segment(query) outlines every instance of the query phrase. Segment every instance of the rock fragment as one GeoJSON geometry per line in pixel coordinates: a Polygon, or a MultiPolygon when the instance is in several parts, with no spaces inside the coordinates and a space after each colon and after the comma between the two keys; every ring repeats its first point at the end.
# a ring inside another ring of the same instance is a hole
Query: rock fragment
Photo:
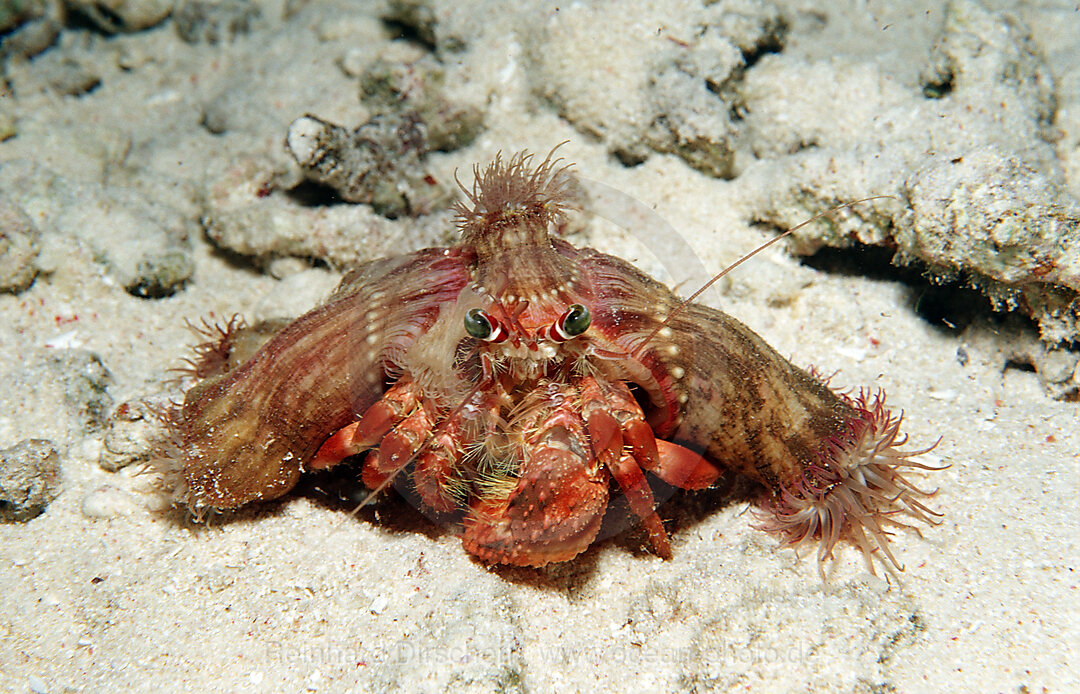
{"type": "Polygon", "coordinates": [[[482,129],[482,114],[478,108],[447,98],[444,72],[429,55],[418,59],[399,61],[388,57],[377,60],[361,76],[360,98],[376,114],[357,128],[351,130],[310,114],[297,119],[290,125],[286,141],[289,151],[308,179],[331,188],[346,202],[368,204],[379,214],[391,218],[424,214],[446,205],[451,191],[427,171],[422,161],[428,152],[454,150],[471,143],[482,129]]]}
{"type": "Polygon", "coordinates": [[[0,520],[20,522],[28,521],[44,512],[49,503],[57,497],[61,490],[61,475],[58,455],[51,442],[44,439],[26,439],[12,447],[0,451],[0,520]]]}
{"type": "Polygon", "coordinates": [[[54,43],[63,25],[64,17],[64,9],[61,0],[24,0],[20,2],[0,2],[0,61],[12,57],[30,58],[42,52],[54,43]]]}
{"type": "Polygon", "coordinates": [[[218,246],[251,258],[261,266],[272,266],[278,258],[319,259],[336,268],[349,268],[361,262],[399,251],[402,240],[407,236],[412,243],[436,244],[438,232],[445,233],[447,226],[442,215],[432,215],[428,218],[391,220],[375,212],[367,205],[327,204],[321,190],[296,186],[291,176],[269,156],[241,156],[233,161],[223,162],[208,173],[204,217],[207,236],[218,246]]]}
{"type": "Polygon", "coordinates": [[[390,218],[427,212],[448,196],[445,189],[425,179],[428,175],[420,164],[423,138],[420,121],[414,117],[390,115],[376,117],[353,131],[308,114],[294,121],[290,126],[287,138],[288,147],[308,179],[331,188],[346,202],[369,204],[378,213],[390,218]]]}

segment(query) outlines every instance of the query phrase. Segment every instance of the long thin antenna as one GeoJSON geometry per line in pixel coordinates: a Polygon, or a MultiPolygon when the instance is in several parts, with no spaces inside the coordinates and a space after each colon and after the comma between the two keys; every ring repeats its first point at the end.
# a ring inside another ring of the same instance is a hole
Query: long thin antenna
{"type": "Polygon", "coordinates": [[[631,354],[632,358],[638,358],[645,347],[671,320],[702,294],[723,277],[743,263],[762,251],[805,226],[814,222],[829,214],[855,205],[874,200],[887,198],[896,199],[890,195],[877,195],[848,202],[823,211],[776,236],[740,258],[721,271],[669,313],[667,317],[637,346],[631,354]]]}

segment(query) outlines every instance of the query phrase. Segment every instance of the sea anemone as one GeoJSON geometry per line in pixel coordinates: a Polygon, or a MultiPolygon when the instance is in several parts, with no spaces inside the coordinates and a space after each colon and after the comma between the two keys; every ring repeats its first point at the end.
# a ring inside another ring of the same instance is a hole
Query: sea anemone
{"type": "Polygon", "coordinates": [[[200,326],[186,320],[186,327],[198,338],[204,340],[192,346],[193,356],[183,358],[184,366],[171,369],[182,377],[189,377],[201,380],[222,374],[229,369],[229,360],[238,336],[247,326],[243,318],[236,313],[225,323],[211,323],[203,319],[200,326]]]}
{"type": "Polygon", "coordinates": [[[769,498],[758,513],[760,529],[780,535],[782,546],[798,548],[818,542],[819,569],[824,576],[823,562],[834,558],[834,550],[839,540],[848,540],[860,549],[870,573],[876,575],[873,559],[878,549],[893,567],[902,572],[903,567],[890,549],[888,526],[918,529],[899,518],[914,519],[932,525],[939,524],[941,515],[922,502],[937,491],[923,491],[904,476],[910,469],[941,470],[948,466],[936,467],[913,461],[913,457],[929,452],[941,442],[919,450],[901,450],[909,437],[899,434],[903,413],[895,417],[884,405],[884,394],[880,390],[872,395],[862,390],[854,397],[845,397],[858,414],[841,434],[829,438],[817,453],[817,461],[808,466],[800,479],[783,487],[769,498]]]}
{"type": "MultiPolygon", "coordinates": [[[[184,422],[181,404],[173,401],[148,405],[150,412],[156,421],[158,432],[153,442],[148,459],[138,474],[150,475],[153,481],[150,486],[157,495],[171,507],[184,506],[189,503],[189,490],[183,475],[183,464],[185,457],[184,422]]],[[[196,510],[195,516],[201,520],[201,513],[196,510]]]]}
{"type": "Polygon", "coordinates": [[[523,151],[514,155],[506,162],[499,153],[491,164],[482,170],[478,165],[474,167],[474,182],[471,189],[457,182],[466,199],[454,205],[457,224],[465,234],[467,245],[477,235],[490,234],[490,226],[493,220],[508,214],[532,213],[542,218],[546,230],[546,223],[560,217],[567,202],[568,171],[572,165],[562,165],[563,159],[554,157],[561,144],[555,147],[539,165],[532,166],[533,155],[523,151]]]}

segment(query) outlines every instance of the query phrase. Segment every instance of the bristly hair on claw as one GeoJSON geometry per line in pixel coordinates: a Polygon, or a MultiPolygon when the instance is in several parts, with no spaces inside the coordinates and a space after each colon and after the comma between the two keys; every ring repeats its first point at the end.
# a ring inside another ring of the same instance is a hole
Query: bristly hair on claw
{"type": "Polygon", "coordinates": [[[560,165],[564,160],[554,156],[560,144],[553,148],[542,162],[534,168],[532,164],[533,155],[524,151],[515,154],[506,162],[499,152],[494,161],[481,171],[479,165],[474,166],[474,181],[471,189],[466,188],[455,176],[455,180],[465,196],[465,200],[457,202],[454,207],[457,223],[468,245],[471,236],[497,222],[500,217],[530,214],[543,216],[545,222],[555,221],[562,216],[566,203],[568,178],[566,173],[572,164],[560,165]]]}
{"type": "Polygon", "coordinates": [[[916,462],[912,458],[933,450],[941,439],[925,449],[901,451],[908,438],[899,434],[903,413],[895,417],[884,405],[884,393],[880,390],[873,394],[861,389],[854,397],[842,396],[859,413],[842,434],[830,438],[818,452],[818,461],[808,466],[801,479],[772,495],[756,513],[760,522],[757,528],[780,535],[782,546],[797,548],[816,542],[819,567],[824,579],[824,562],[833,558],[834,549],[841,538],[853,542],[860,550],[870,573],[876,575],[873,560],[879,550],[878,559],[902,571],[903,567],[891,551],[888,526],[919,529],[897,518],[903,516],[932,525],[939,524],[941,515],[921,502],[937,492],[919,489],[903,475],[910,469],[941,470],[949,466],[936,467],[916,462]]]}

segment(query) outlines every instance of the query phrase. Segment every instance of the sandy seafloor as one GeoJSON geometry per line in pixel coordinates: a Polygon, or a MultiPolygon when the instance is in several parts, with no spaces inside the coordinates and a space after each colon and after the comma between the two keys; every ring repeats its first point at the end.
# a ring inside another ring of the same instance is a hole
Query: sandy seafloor
{"type": "MultiPolygon", "coordinates": [[[[0,294],[0,449],[32,437],[51,439],[62,465],[62,492],[37,519],[0,526],[0,691],[533,691],[651,691],[1066,692],[1080,690],[1079,430],[1077,403],[1051,400],[1032,371],[1007,365],[1009,334],[975,294],[960,294],[974,318],[954,330],[917,310],[927,286],[889,274],[818,270],[775,247],[733,273],[710,298],[799,364],[815,364],[841,385],[883,387],[915,444],[942,443],[925,459],[952,467],[916,479],[939,490],[932,502],[945,521],[920,535],[899,530],[892,544],[907,570],[873,578],[854,549],[845,545],[823,583],[813,558],[800,559],[754,527],[746,502],[708,493],[678,498],[666,509],[675,557],[664,562],[642,551],[633,533],[597,543],[575,561],[538,570],[486,568],[468,556],[453,533],[439,529],[399,503],[384,502],[358,518],[309,492],[203,526],[153,512],[144,478],[99,467],[104,430],[89,426],[55,353],[97,354],[108,373],[108,404],[178,394],[164,383],[192,340],[183,320],[263,311],[307,284],[322,292],[335,276],[326,267],[278,281],[257,264],[216,248],[198,228],[207,210],[179,200],[248,151],[284,160],[282,141],[289,121],[308,112],[355,127],[366,117],[341,57],[363,62],[398,31],[364,3],[295,3],[287,20],[279,3],[267,2],[261,20],[233,42],[186,44],[168,21],[140,32],[108,37],[81,24],[63,29],[59,44],[30,61],[12,61],[3,106],[18,133],[0,144],[0,171],[18,159],[62,177],[69,193],[11,192],[42,229],[41,275],[21,294],[0,294]],[[123,289],[123,243],[108,244],[115,207],[83,224],[76,214],[105,186],[124,187],[171,210],[193,230],[181,245],[195,264],[191,278],[170,297],[138,298],[123,289]],[[81,95],[59,95],[53,76],[71,63],[100,77],[100,85],[81,95]],[[211,134],[202,124],[212,108],[226,108],[224,133],[211,134]]],[[[655,152],[631,168],[609,154],[610,142],[575,126],[551,100],[537,98],[529,34],[571,19],[583,6],[534,7],[529,22],[477,3],[484,30],[455,19],[470,43],[460,55],[485,98],[485,131],[462,151],[433,154],[427,163],[442,181],[501,150],[545,151],[560,141],[581,175],[625,192],[676,229],[713,273],[771,235],[749,224],[746,199],[766,196],[753,181],[706,176],[675,155],[655,152]]],[[[832,56],[894,72],[899,84],[913,84],[941,18],[938,3],[917,4],[894,17],[870,2],[827,11],[807,2],[781,6],[794,20],[785,50],[808,61],[832,56]]],[[[1025,22],[1056,78],[1059,109],[1072,104],[1072,121],[1061,118],[1060,159],[1072,157],[1080,83],[1066,73],[1079,62],[1080,16],[1071,2],[992,4],[1025,22]]],[[[579,40],[581,74],[603,74],[605,32],[638,31],[649,46],[650,22],[678,27],[683,5],[596,4],[620,21],[593,25],[579,40]]],[[[664,267],[610,227],[594,226],[574,238],[656,269],[664,267]]],[[[596,83],[588,98],[611,105],[631,100],[613,81],[596,83]]],[[[625,56],[609,55],[611,76],[625,75],[625,56]]],[[[393,243],[402,250],[434,241],[406,237],[393,243]]],[[[874,98],[850,93],[853,108],[874,98]]],[[[279,262],[276,275],[298,269],[279,262]]]]}

